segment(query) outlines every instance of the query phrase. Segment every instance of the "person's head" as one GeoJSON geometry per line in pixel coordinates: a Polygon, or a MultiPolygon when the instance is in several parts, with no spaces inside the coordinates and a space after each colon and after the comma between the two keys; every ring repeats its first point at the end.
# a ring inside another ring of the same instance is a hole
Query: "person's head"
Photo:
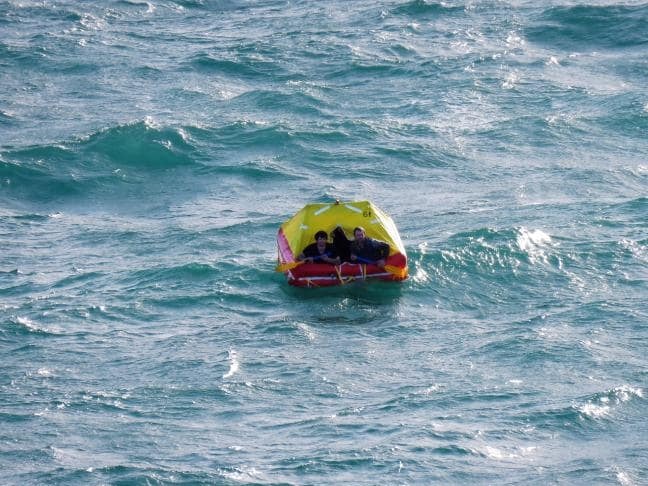
{"type": "Polygon", "coordinates": [[[363,241],[366,235],[364,228],[360,226],[357,227],[353,229],[354,237],[356,241],[363,241]]]}
{"type": "Polygon", "coordinates": [[[322,230],[319,230],[315,235],[315,240],[318,248],[320,252],[323,252],[326,246],[328,236],[326,232],[322,230]]]}

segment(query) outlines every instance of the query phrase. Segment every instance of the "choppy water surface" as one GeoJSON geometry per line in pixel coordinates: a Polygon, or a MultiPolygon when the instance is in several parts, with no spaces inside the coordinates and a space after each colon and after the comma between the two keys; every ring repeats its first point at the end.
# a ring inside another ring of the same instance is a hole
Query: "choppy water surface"
{"type": "Polygon", "coordinates": [[[171,0],[86,1],[0,1],[0,468],[3,484],[606,484],[637,485],[648,482],[647,376],[648,314],[648,95],[648,7],[643,2],[493,1],[475,2],[387,1],[326,2],[171,0]],[[411,278],[400,285],[378,284],[306,291],[290,288],[274,270],[277,227],[307,202],[370,199],[395,219],[409,254],[411,278]]]}

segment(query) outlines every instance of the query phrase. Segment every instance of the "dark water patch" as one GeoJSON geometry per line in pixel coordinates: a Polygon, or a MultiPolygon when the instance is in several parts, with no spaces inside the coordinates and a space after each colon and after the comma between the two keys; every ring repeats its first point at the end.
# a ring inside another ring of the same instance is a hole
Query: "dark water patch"
{"type": "Polygon", "coordinates": [[[3,151],[0,160],[0,180],[7,190],[2,195],[20,203],[43,202],[102,194],[118,204],[120,198],[114,197],[116,189],[122,194],[130,192],[135,195],[137,186],[155,190],[164,190],[165,186],[161,180],[158,188],[151,182],[150,177],[165,177],[167,171],[176,171],[198,167],[196,149],[182,129],[152,127],[144,122],[99,131],[86,138],[75,141],[22,148],[8,148],[3,151]]]}
{"type": "Polygon", "coordinates": [[[398,42],[395,42],[386,47],[384,52],[389,56],[392,56],[402,62],[406,59],[412,58],[413,59],[419,60],[423,57],[419,53],[416,48],[411,45],[406,44],[398,42]]]}
{"type": "Polygon", "coordinates": [[[286,126],[275,124],[267,124],[244,121],[240,121],[212,130],[211,137],[223,147],[229,150],[239,148],[262,147],[275,147],[290,144],[292,140],[291,130],[286,126]]]}
{"type": "MultiPolygon", "coordinates": [[[[127,414],[131,419],[161,420],[175,417],[190,410],[196,413],[205,403],[219,404],[224,407],[236,404],[236,399],[217,386],[209,386],[203,383],[188,383],[185,378],[182,384],[158,384],[154,381],[166,376],[173,380],[178,377],[178,368],[182,368],[182,374],[191,374],[193,369],[200,368],[200,364],[191,367],[185,358],[174,362],[162,360],[144,367],[147,363],[140,363],[140,373],[145,373],[144,377],[147,383],[141,382],[133,387],[104,391],[98,389],[94,390],[78,391],[72,395],[68,393],[65,399],[66,409],[88,413],[117,412],[127,414]],[[151,399],[166,405],[156,408],[151,406],[151,399]]],[[[124,376],[124,379],[137,381],[137,376],[124,376]]],[[[111,366],[123,366],[120,362],[112,361],[111,366]]]]}
{"type": "Polygon", "coordinates": [[[237,76],[242,76],[255,77],[261,75],[260,71],[256,70],[242,62],[238,62],[233,60],[216,58],[209,54],[204,53],[196,56],[194,58],[191,62],[190,66],[199,71],[206,71],[237,76]]]}
{"type": "Polygon", "coordinates": [[[145,0],[118,0],[114,2],[116,6],[139,11],[150,12],[151,8],[151,3],[145,0]]]}
{"type": "Polygon", "coordinates": [[[315,126],[307,126],[302,129],[295,130],[291,130],[291,134],[295,137],[295,144],[306,149],[311,144],[340,144],[351,143],[354,138],[353,132],[347,124],[335,125],[322,124],[315,126]]]}
{"type": "MultiPolygon", "coordinates": [[[[377,145],[374,149],[378,157],[387,159],[391,161],[399,161],[404,164],[411,164],[412,170],[416,167],[429,169],[430,168],[441,168],[449,166],[449,160],[445,157],[440,157],[435,154],[431,154],[428,147],[420,146],[414,143],[407,144],[395,144],[388,146],[377,145]]],[[[411,177],[412,173],[408,176],[411,177]]]]}
{"type": "MultiPolygon", "coordinates": [[[[611,65],[614,72],[627,83],[634,88],[642,85],[648,75],[648,67],[644,61],[643,53],[640,49],[635,52],[629,53],[617,60],[613,60],[605,65],[611,65]]],[[[632,89],[633,93],[636,89],[632,89]]],[[[648,111],[644,108],[644,112],[648,111]]],[[[646,117],[648,114],[644,113],[646,117]]]]}
{"type": "Polygon", "coordinates": [[[47,284],[36,283],[23,277],[19,270],[15,274],[11,271],[4,274],[3,285],[7,286],[0,289],[3,297],[12,298],[23,298],[28,297],[33,294],[37,294],[46,291],[47,284]]]}
{"type": "Polygon", "coordinates": [[[136,271],[125,280],[133,283],[133,285],[138,288],[148,287],[155,284],[165,288],[165,282],[174,286],[181,282],[186,283],[191,282],[208,281],[217,277],[220,273],[217,268],[209,264],[193,262],[171,267],[167,267],[163,266],[149,269],[136,271]]]}
{"type": "Polygon", "coordinates": [[[219,185],[234,193],[247,193],[251,199],[255,189],[265,184],[282,184],[289,181],[302,180],[307,178],[306,172],[296,172],[273,160],[262,159],[258,160],[246,161],[234,164],[222,163],[201,169],[200,172],[206,175],[219,178],[219,185]]]}
{"type": "MultiPolygon", "coordinates": [[[[208,294],[182,296],[178,291],[175,291],[175,287],[158,292],[156,296],[152,296],[141,299],[144,304],[149,305],[161,312],[168,311],[178,311],[199,308],[202,306],[214,306],[220,309],[224,307],[219,298],[213,295],[206,295],[208,294]],[[170,296],[169,290],[173,290],[173,296],[170,296]]],[[[244,313],[244,315],[253,315],[244,313]]]]}
{"type": "Polygon", "coordinates": [[[565,240],[563,254],[564,268],[566,272],[574,272],[581,278],[586,277],[590,285],[597,284],[604,288],[622,276],[625,271],[632,274],[636,271],[640,273],[648,264],[648,253],[644,242],[631,239],[623,239],[619,241],[611,240],[597,242],[576,240],[572,241],[565,240]]]}
{"type": "MultiPolygon", "coordinates": [[[[379,146],[397,138],[400,134],[384,129],[379,125],[370,120],[356,119],[345,119],[340,121],[322,122],[314,126],[306,125],[302,129],[289,131],[295,136],[295,142],[304,151],[312,150],[313,144],[326,150],[340,150],[347,146],[351,151],[360,142],[368,141],[379,146]]],[[[328,164],[334,165],[336,160],[329,160],[328,164]]]]}
{"type": "MultiPolygon", "coordinates": [[[[6,12],[11,14],[6,17],[14,22],[26,23],[34,19],[40,19],[47,21],[79,22],[82,18],[81,14],[66,5],[53,5],[45,2],[36,3],[12,5],[12,8],[7,8],[6,12]]],[[[12,2],[1,2],[8,5],[12,2]]]]}
{"type": "Polygon", "coordinates": [[[70,148],[63,144],[47,144],[49,145],[32,146],[24,148],[16,148],[10,147],[3,149],[3,156],[7,158],[15,159],[26,162],[39,163],[43,166],[48,160],[53,159],[62,164],[66,163],[70,164],[75,160],[74,153],[70,148]]]}
{"type": "Polygon", "coordinates": [[[0,42],[0,65],[5,68],[16,67],[20,67],[30,69],[43,65],[48,56],[48,52],[46,48],[35,46],[27,47],[16,45],[11,45],[0,42]]]}
{"type": "Polygon", "coordinates": [[[216,74],[233,77],[237,79],[245,79],[251,81],[257,81],[263,79],[274,80],[278,78],[286,77],[289,73],[277,62],[262,60],[252,56],[248,57],[242,55],[238,56],[234,59],[214,57],[215,55],[207,53],[201,53],[193,58],[187,65],[186,69],[202,73],[207,73],[216,74]]]}
{"type": "Polygon", "coordinates": [[[164,79],[165,73],[162,69],[154,66],[148,65],[140,66],[134,69],[134,74],[136,74],[141,78],[148,82],[155,81],[159,81],[164,79]]]}
{"type": "MultiPolygon", "coordinates": [[[[59,197],[73,196],[81,193],[82,189],[70,174],[66,174],[63,170],[57,170],[47,164],[43,164],[41,160],[37,160],[30,164],[0,161],[0,178],[3,182],[3,199],[9,195],[21,201],[44,201],[59,197]]],[[[55,157],[60,149],[51,149],[50,154],[55,157]]],[[[22,154],[16,154],[12,157],[22,158],[22,154]]]]}
{"type": "Polygon", "coordinates": [[[391,414],[395,414],[419,412],[422,409],[429,412],[436,409],[438,405],[439,398],[424,392],[416,392],[390,398],[384,402],[371,405],[365,408],[369,411],[378,415],[382,415],[386,413],[391,414]]]}
{"type": "Polygon", "coordinates": [[[375,83],[377,79],[382,79],[384,83],[386,79],[397,78],[406,78],[415,75],[419,65],[412,63],[405,63],[401,62],[397,59],[388,59],[377,57],[365,60],[354,60],[343,65],[343,67],[330,71],[325,74],[325,79],[336,81],[347,79],[352,80],[354,87],[375,83]]]}
{"type": "Polygon", "coordinates": [[[34,421],[34,416],[30,413],[20,413],[8,412],[4,411],[0,413],[0,421],[6,424],[14,424],[18,423],[18,424],[26,422],[28,423],[34,421]]]}
{"type": "Polygon", "coordinates": [[[188,140],[184,138],[181,131],[171,128],[152,126],[145,122],[136,123],[108,129],[92,135],[86,140],[76,143],[82,153],[106,159],[119,165],[145,170],[156,170],[182,166],[188,166],[193,164],[192,155],[195,149],[188,140]]]}
{"type": "Polygon", "coordinates": [[[580,5],[565,7],[554,7],[544,11],[534,26],[525,29],[525,35],[532,42],[550,46],[554,46],[572,51],[590,51],[594,49],[618,49],[642,46],[648,44],[648,6],[644,5],[633,6],[627,5],[596,6],[592,5],[580,5]]]}
{"type": "MultiPolygon", "coordinates": [[[[312,474],[323,475],[327,475],[329,479],[339,477],[339,482],[344,482],[345,472],[349,472],[353,471],[354,475],[362,476],[364,471],[373,470],[383,475],[386,471],[382,465],[370,455],[369,451],[363,450],[350,450],[348,451],[341,451],[335,454],[323,454],[310,457],[309,462],[308,472],[312,474]]],[[[341,431],[347,427],[340,426],[341,431]]],[[[351,434],[351,431],[346,432],[351,434]]]]}
{"type": "MultiPolygon", "coordinates": [[[[648,197],[640,196],[614,205],[607,210],[611,215],[617,212],[639,217],[644,216],[648,211],[648,197]]],[[[637,171],[636,175],[642,179],[648,179],[648,168],[643,171],[637,171]]]]}
{"type": "Polygon", "coordinates": [[[474,450],[470,448],[454,444],[439,446],[434,448],[433,452],[442,456],[467,456],[475,454],[474,450]]]}
{"type": "Polygon", "coordinates": [[[576,345],[567,335],[561,339],[545,340],[536,335],[530,335],[528,331],[522,329],[517,336],[510,336],[488,342],[476,349],[475,358],[486,355],[495,358],[499,364],[505,364],[520,369],[534,369],[540,367],[563,363],[566,359],[577,360],[583,365],[592,361],[590,354],[587,349],[576,345]]]}
{"type": "MultiPolygon", "coordinates": [[[[392,187],[396,187],[401,182],[406,182],[411,181],[411,173],[403,170],[396,169],[392,166],[384,163],[384,158],[378,154],[364,153],[358,153],[352,146],[347,150],[340,151],[336,155],[336,167],[331,168],[334,173],[338,173],[351,181],[355,181],[359,184],[367,184],[371,181],[381,181],[388,180],[392,187]]],[[[316,164],[308,164],[314,173],[317,170],[316,164]]]]}
{"type": "MultiPolygon", "coordinates": [[[[4,125],[5,126],[10,127],[8,126],[13,126],[17,124],[17,121],[15,117],[8,113],[4,111],[0,107],[0,126],[4,125]]],[[[0,60],[0,64],[1,66],[1,62],[0,60]]]]}
{"type": "Polygon", "coordinates": [[[243,10],[258,6],[274,5],[275,1],[265,0],[258,1],[242,0],[173,0],[172,3],[188,9],[204,10],[214,12],[223,12],[243,10]]]}
{"type": "Polygon", "coordinates": [[[519,420],[543,431],[559,431],[562,433],[570,433],[587,437],[588,431],[583,419],[576,407],[572,406],[566,406],[550,409],[540,410],[524,413],[518,415],[519,420]]]}
{"type": "MultiPolygon", "coordinates": [[[[93,62],[84,62],[78,59],[60,59],[50,65],[49,64],[47,71],[53,73],[54,75],[69,76],[72,80],[75,76],[83,83],[86,77],[97,75],[97,73],[101,72],[101,66],[93,62]]],[[[80,90],[76,93],[82,100],[84,96],[91,99],[92,95],[82,90],[80,90]]]]}
{"type": "Polygon", "coordinates": [[[139,464],[136,459],[130,460],[125,456],[117,452],[113,453],[100,454],[91,459],[87,456],[85,450],[69,451],[71,456],[69,460],[83,465],[79,467],[69,463],[64,467],[53,467],[49,470],[35,472],[31,475],[18,476],[18,480],[25,478],[32,479],[40,484],[66,484],[72,486],[82,486],[90,484],[110,484],[115,486],[172,485],[178,485],[221,484],[225,486],[232,486],[242,484],[238,479],[228,479],[218,472],[196,471],[187,471],[178,466],[158,466],[139,464]],[[91,463],[100,465],[91,467],[86,465],[91,463]]]}
{"type": "Polygon", "coordinates": [[[10,315],[0,323],[5,332],[15,336],[26,336],[35,335],[44,337],[49,336],[54,336],[59,334],[59,332],[29,317],[24,316],[10,315]]]}
{"type": "Polygon", "coordinates": [[[42,223],[48,222],[52,217],[52,215],[46,215],[35,213],[26,213],[24,214],[18,214],[12,217],[17,223],[21,224],[42,223]]]}
{"type": "Polygon", "coordinates": [[[536,152],[541,148],[545,150],[550,149],[563,150],[563,144],[570,144],[577,134],[583,135],[586,131],[584,127],[577,125],[567,125],[553,126],[546,117],[534,115],[525,115],[504,120],[489,123],[471,130],[466,135],[470,137],[473,146],[478,147],[486,143],[490,144],[490,150],[494,153],[498,153],[502,155],[519,152],[522,156],[526,156],[529,152],[536,152]],[[511,148],[511,140],[519,140],[524,138],[524,143],[511,148]]]}
{"type": "Polygon", "coordinates": [[[85,287],[90,283],[102,277],[105,277],[105,274],[101,272],[82,272],[77,274],[68,276],[58,281],[52,285],[53,289],[85,287]]]}
{"type": "Polygon", "coordinates": [[[520,414],[518,418],[531,425],[543,430],[562,430],[587,437],[594,430],[606,430],[619,421],[618,415],[625,409],[633,406],[633,402],[639,402],[645,401],[643,389],[626,386],[621,386],[604,392],[582,397],[575,398],[569,406],[560,406],[546,410],[537,410],[527,413],[520,414]]]}
{"type": "Polygon", "coordinates": [[[234,215],[226,210],[221,213],[222,219],[212,225],[210,229],[205,230],[205,235],[216,238],[223,244],[224,253],[219,256],[217,263],[222,272],[234,272],[238,269],[254,270],[251,265],[255,265],[255,269],[270,270],[274,269],[274,262],[267,258],[274,258],[274,253],[265,253],[269,248],[262,245],[251,247],[240,248],[235,244],[230,243],[240,241],[241,235],[271,235],[273,243],[278,228],[282,221],[263,214],[257,214],[253,211],[246,214],[240,214],[234,215]],[[238,262],[250,256],[253,256],[254,263],[248,260],[247,264],[238,262]]]}
{"type": "Polygon", "coordinates": [[[276,90],[253,90],[245,93],[237,97],[234,102],[243,104],[245,107],[253,106],[261,109],[267,113],[277,112],[282,113],[291,113],[291,117],[299,115],[319,119],[325,118],[322,110],[327,107],[323,100],[305,92],[301,91],[296,91],[288,92],[276,90]]]}
{"type": "Polygon", "coordinates": [[[613,99],[608,101],[604,104],[609,104],[604,115],[594,118],[593,122],[604,129],[609,134],[613,133],[630,140],[634,140],[643,134],[648,133],[648,114],[642,104],[639,100],[628,100],[623,98],[619,100],[613,99]]]}
{"type": "Polygon", "coordinates": [[[436,20],[439,15],[454,15],[465,12],[466,8],[461,5],[451,5],[445,2],[436,2],[425,0],[411,0],[403,3],[396,7],[392,8],[391,13],[395,15],[402,15],[414,17],[418,20],[436,20]]]}

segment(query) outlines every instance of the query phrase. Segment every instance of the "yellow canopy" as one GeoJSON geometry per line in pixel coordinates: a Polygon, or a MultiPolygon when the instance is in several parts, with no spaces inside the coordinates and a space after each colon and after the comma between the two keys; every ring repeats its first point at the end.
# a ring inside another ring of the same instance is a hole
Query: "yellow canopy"
{"type": "Polygon", "coordinates": [[[322,230],[329,234],[338,226],[342,227],[349,238],[353,240],[353,229],[358,226],[362,226],[365,230],[368,237],[387,242],[390,246],[390,254],[399,253],[406,255],[405,250],[396,227],[392,219],[370,201],[340,202],[336,201],[332,203],[313,203],[307,205],[281,226],[287,241],[294,255],[298,254],[309,244],[315,241],[314,236],[317,231],[322,230]]]}

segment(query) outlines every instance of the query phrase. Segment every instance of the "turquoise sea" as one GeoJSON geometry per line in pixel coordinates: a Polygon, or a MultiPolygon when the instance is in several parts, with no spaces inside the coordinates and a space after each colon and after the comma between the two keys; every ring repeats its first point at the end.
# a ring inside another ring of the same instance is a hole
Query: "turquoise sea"
{"type": "Polygon", "coordinates": [[[639,485],[648,483],[648,3],[639,1],[421,0],[230,0],[0,0],[0,485],[464,485],[639,485]],[[411,278],[401,283],[361,283],[333,289],[294,289],[275,271],[278,226],[307,203],[336,200],[371,200],[394,218],[409,256],[411,278]]]}

